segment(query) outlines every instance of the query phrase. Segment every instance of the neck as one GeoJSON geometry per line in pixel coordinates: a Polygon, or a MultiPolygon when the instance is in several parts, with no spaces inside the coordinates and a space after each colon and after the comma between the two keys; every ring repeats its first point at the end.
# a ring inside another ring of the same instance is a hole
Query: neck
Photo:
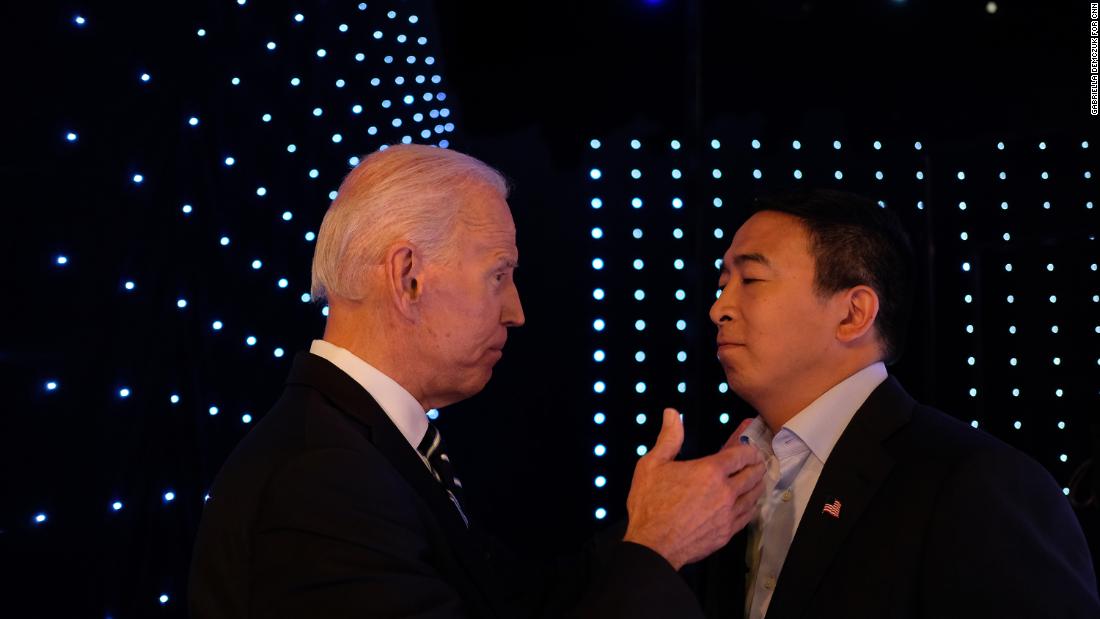
{"type": "Polygon", "coordinates": [[[795,379],[770,392],[751,398],[745,398],[756,410],[774,435],[791,419],[832,388],[863,369],[878,361],[877,357],[869,356],[862,356],[833,364],[823,364],[820,371],[795,379]]]}
{"type": "Polygon", "coordinates": [[[354,320],[333,309],[330,304],[330,312],[322,339],[347,350],[393,380],[412,395],[425,410],[432,408],[432,403],[426,401],[422,382],[416,370],[415,359],[409,353],[407,342],[402,347],[395,344],[401,338],[394,336],[398,331],[395,325],[387,325],[386,321],[354,320]]]}

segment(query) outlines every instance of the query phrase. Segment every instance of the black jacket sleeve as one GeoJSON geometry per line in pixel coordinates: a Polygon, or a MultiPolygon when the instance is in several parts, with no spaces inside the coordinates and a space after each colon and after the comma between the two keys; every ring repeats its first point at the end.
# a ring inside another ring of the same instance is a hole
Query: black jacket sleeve
{"type": "Polygon", "coordinates": [[[942,618],[963,617],[1100,618],[1094,572],[1085,539],[1068,502],[1048,472],[1026,456],[1005,447],[980,451],[965,459],[945,482],[936,502],[923,569],[922,616],[942,618]]]}

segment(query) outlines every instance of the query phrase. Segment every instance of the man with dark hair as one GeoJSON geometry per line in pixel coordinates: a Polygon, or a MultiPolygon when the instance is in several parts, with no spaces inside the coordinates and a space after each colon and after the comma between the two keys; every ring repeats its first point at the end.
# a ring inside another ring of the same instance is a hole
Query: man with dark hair
{"type": "Polygon", "coordinates": [[[706,562],[697,585],[707,616],[781,619],[799,617],[1100,617],[1095,577],[1085,540],[1066,500],[1047,471],[1017,450],[936,410],[915,402],[885,368],[901,354],[913,287],[912,249],[895,215],[863,197],[836,191],[807,191],[758,200],[754,215],[739,229],[723,259],[721,294],[709,312],[717,329],[718,356],[731,388],[760,414],[741,425],[741,439],[764,452],[768,467],[759,514],[752,525],[706,562]]]}

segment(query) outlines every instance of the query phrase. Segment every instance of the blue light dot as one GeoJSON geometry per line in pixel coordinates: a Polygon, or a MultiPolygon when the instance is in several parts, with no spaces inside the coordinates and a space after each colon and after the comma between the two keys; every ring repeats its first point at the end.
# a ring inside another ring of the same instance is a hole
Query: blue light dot
{"type": "Polygon", "coordinates": [[[199,28],[196,33],[198,37],[205,37],[206,33],[206,30],[202,28],[199,28]]]}
{"type": "Polygon", "coordinates": [[[674,260],[674,268],[677,270],[682,270],[684,267],[685,262],[681,259],[678,259],[674,260]]]}
{"type": "Polygon", "coordinates": [[[593,323],[594,330],[599,331],[603,331],[606,325],[605,321],[602,319],[596,319],[593,323]]]}
{"type": "Polygon", "coordinates": [[[681,319],[677,321],[676,326],[677,330],[682,331],[686,330],[686,321],[685,321],[681,319]]]}
{"type": "Polygon", "coordinates": [[[316,169],[310,169],[308,173],[309,178],[314,179],[318,178],[320,172],[316,169]]]}
{"type": "Polygon", "coordinates": [[[122,502],[120,501],[114,501],[111,505],[111,509],[116,512],[122,510],[124,506],[122,502]]]}
{"type": "Polygon", "coordinates": [[[338,29],[341,33],[345,33],[348,32],[349,28],[347,24],[339,24],[338,29]]]}
{"type": "Polygon", "coordinates": [[[677,169],[673,169],[671,172],[672,177],[677,180],[681,178],[682,174],[681,170],[677,169]]]}
{"type": "Polygon", "coordinates": [[[606,358],[606,353],[602,350],[596,350],[593,354],[594,361],[598,363],[603,362],[606,358]]]}
{"type": "Polygon", "coordinates": [[[642,425],[646,422],[647,418],[646,414],[644,413],[638,413],[636,416],[635,420],[638,425],[642,425]]]}
{"type": "Polygon", "coordinates": [[[288,153],[292,153],[296,152],[296,145],[294,144],[288,144],[287,148],[286,149],[288,153]]]}
{"type": "Polygon", "coordinates": [[[606,384],[602,381],[596,381],[593,385],[593,391],[598,394],[604,393],[606,389],[606,384]]]}
{"type": "Polygon", "coordinates": [[[643,445],[639,445],[636,449],[636,453],[639,457],[643,456],[648,452],[647,447],[643,445]]]}
{"type": "Polygon", "coordinates": [[[639,239],[643,238],[643,231],[639,228],[634,228],[632,231],[632,237],[635,239],[639,239]]]}
{"type": "Polygon", "coordinates": [[[283,348],[275,348],[273,351],[273,356],[276,358],[282,358],[285,354],[285,352],[283,348]]]}
{"type": "Polygon", "coordinates": [[[672,140],[670,144],[671,148],[674,150],[679,150],[681,147],[681,143],[677,140],[672,140]]]}
{"type": "Polygon", "coordinates": [[[761,143],[758,139],[753,139],[751,143],[751,147],[754,149],[760,149],[761,147],[761,143]]]}
{"type": "Polygon", "coordinates": [[[876,150],[881,150],[882,146],[881,142],[877,140],[876,139],[873,143],[873,148],[876,150]]]}
{"type": "Polygon", "coordinates": [[[593,289],[593,298],[596,300],[602,300],[605,298],[605,294],[604,290],[600,288],[593,289]]]}
{"type": "Polygon", "coordinates": [[[716,208],[720,208],[723,206],[723,202],[721,198],[719,197],[715,197],[712,202],[713,206],[716,208]]]}
{"type": "Polygon", "coordinates": [[[642,270],[644,267],[644,261],[640,259],[635,259],[633,262],[633,268],[636,270],[642,270]]]}
{"type": "Polygon", "coordinates": [[[248,336],[246,339],[246,344],[251,347],[251,346],[255,346],[257,342],[257,338],[253,336],[248,336]]]}
{"type": "Polygon", "coordinates": [[[38,513],[33,517],[33,521],[37,524],[45,523],[47,519],[47,514],[43,513],[38,513]]]}
{"type": "Polygon", "coordinates": [[[634,297],[637,301],[641,301],[645,299],[645,294],[644,290],[640,289],[636,289],[634,293],[634,297]]]}
{"type": "Polygon", "coordinates": [[[598,425],[602,425],[606,420],[606,415],[601,412],[597,412],[593,418],[594,423],[598,425]]]}
{"type": "Polygon", "coordinates": [[[178,404],[180,401],[180,397],[176,394],[172,394],[169,399],[170,399],[170,403],[174,404],[178,404]]]}
{"type": "Polygon", "coordinates": [[[239,85],[241,81],[238,77],[233,77],[231,80],[231,84],[235,86],[239,85]]]}
{"type": "Polygon", "coordinates": [[[792,143],[792,148],[795,150],[800,150],[801,148],[801,144],[799,140],[794,140],[792,143]]]}
{"type": "Polygon", "coordinates": [[[310,302],[311,298],[311,297],[310,293],[303,293],[300,297],[301,302],[306,303],[310,302]]]}
{"type": "Polygon", "coordinates": [[[677,361],[681,363],[685,362],[687,358],[687,354],[686,351],[679,351],[677,354],[677,361]]]}
{"type": "Polygon", "coordinates": [[[159,600],[162,605],[166,604],[169,600],[169,596],[165,594],[162,594],[159,598],[159,600]]]}
{"type": "Polygon", "coordinates": [[[222,329],[224,325],[222,321],[218,320],[214,320],[212,324],[212,329],[216,331],[218,331],[222,329]]]}
{"type": "Polygon", "coordinates": [[[67,132],[65,137],[67,141],[72,142],[73,142],[77,141],[78,137],[78,135],[74,132],[67,132]]]}
{"type": "Polygon", "coordinates": [[[604,266],[604,261],[600,258],[596,258],[592,260],[592,268],[595,270],[602,270],[604,266]]]}
{"type": "Polygon", "coordinates": [[[758,180],[762,178],[762,171],[759,169],[754,169],[752,173],[753,177],[758,180]]]}
{"type": "Polygon", "coordinates": [[[635,329],[639,331],[643,331],[645,329],[646,325],[645,321],[640,319],[638,319],[635,323],[635,329]]]}
{"type": "Polygon", "coordinates": [[[218,407],[214,406],[210,406],[212,407],[209,407],[208,412],[210,416],[214,416],[218,415],[219,411],[218,407]]]}
{"type": "Polygon", "coordinates": [[[640,170],[638,169],[632,169],[631,172],[631,177],[636,180],[641,178],[642,174],[640,170]]]}
{"type": "Polygon", "coordinates": [[[58,383],[55,381],[49,381],[45,383],[45,387],[47,391],[55,391],[58,387],[58,383]]]}
{"type": "Polygon", "coordinates": [[[134,174],[132,177],[132,181],[136,184],[141,184],[144,180],[144,176],[141,174],[134,174]]]}
{"type": "Polygon", "coordinates": [[[323,49],[319,49],[315,52],[318,58],[323,58],[327,55],[327,51],[326,50],[322,48],[323,49]]]}
{"type": "Polygon", "coordinates": [[[188,303],[186,299],[182,298],[178,299],[176,304],[179,309],[183,309],[187,307],[188,303]]]}
{"type": "Polygon", "coordinates": [[[597,457],[601,457],[605,455],[607,451],[606,447],[602,444],[597,444],[594,448],[594,453],[597,457]]]}
{"type": "Polygon", "coordinates": [[[729,423],[730,417],[728,413],[722,413],[719,415],[719,419],[720,423],[724,425],[729,423]]]}
{"type": "Polygon", "coordinates": [[[258,259],[256,259],[251,263],[251,267],[255,270],[259,270],[262,266],[262,261],[258,259]]]}
{"type": "Polygon", "coordinates": [[[175,493],[173,491],[169,490],[170,491],[165,492],[163,496],[163,500],[166,502],[170,502],[174,500],[176,497],[175,493]]]}
{"type": "Polygon", "coordinates": [[[605,477],[601,475],[602,476],[597,476],[594,480],[594,484],[596,488],[601,488],[605,486],[607,481],[605,477]]]}
{"type": "Polygon", "coordinates": [[[602,507],[596,509],[594,513],[596,519],[601,520],[605,519],[607,515],[607,511],[602,507]]]}
{"type": "Polygon", "coordinates": [[[640,363],[645,361],[646,357],[646,355],[644,351],[637,351],[635,354],[635,358],[636,362],[640,363]]]}
{"type": "Polygon", "coordinates": [[[235,164],[235,159],[232,157],[226,157],[224,160],[224,164],[227,166],[231,166],[235,164]]]}
{"type": "Polygon", "coordinates": [[[631,201],[631,206],[635,209],[641,209],[644,203],[642,199],[638,197],[634,197],[631,201]]]}
{"type": "Polygon", "coordinates": [[[591,229],[591,235],[593,239],[600,239],[603,237],[603,233],[602,228],[596,227],[591,229]]]}
{"type": "Polygon", "coordinates": [[[682,301],[686,298],[686,294],[684,290],[680,289],[678,289],[675,293],[675,298],[680,301],[682,301]]]}
{"type": "Polygon", "coordinates": [[[142,73],[140,76],[140,80],[147,83],[151,80],[151,76],[147,73],[142,73]]]}
{"type": "Polygon", "coordinates": [[[636,139],[632,139],[630,143],[631,148],[635,150],[640,149],[641,145],[640,141],[636,139]]]}
{"type": "Polygon", "coordinates": [[[283,289],[287,288],[288,284],[288,280],[286,278],[282,278],[278,280],[277,284],[279,288],[283,289]]]}
{"type": "Polygon", "coordinates": [[[251,415],[247,413],[246,413],[241,416],[242,423],[249,424],[251,423],[253,419],[251,415]]]}
{"type": "Polygon", "coordinates": [[[290,81],[290,86],[295,87],[300,86],[301,82],[300,78],[296,77],[292,77],[290,81]]]}
{"type": "Polygon", "coordinates": [[[645,382],[636,382],[635,389],[636,393],[641,394],[645,393],[647,387],[645,382]]]}
{"type": "Polygon", "coordinates": [[[224,236],[220,238],[219,243],[222,246],[227,246],[230,244],[230,240],[228,236],[224,236]]]}
{"type": "Polygon", "coordinates": [[[276,44],[274,41],[270,41],[266,44],[266,48],[270,51],[272,51],[276,49],[276,44]]]}
{"type": "Polygon", "coordinates": [[[300,23],[304,21],[304,15],[300,13],[294,15],[294,21],[298,23],[300,23]]]}
{"type": "Polygon", "coordinates": [[[256,195],[260,197],[266,196],[267,192],[267,191],[265,187],[261,186],[256,189],[256,195]]]}

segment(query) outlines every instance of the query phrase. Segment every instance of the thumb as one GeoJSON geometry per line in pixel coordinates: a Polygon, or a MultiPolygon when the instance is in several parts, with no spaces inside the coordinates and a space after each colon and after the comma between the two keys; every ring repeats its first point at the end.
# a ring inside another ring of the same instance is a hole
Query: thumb
{"type": "Polygon", "coordinates": [[[671,408],[664,409],[662,428],[656,441],[649,453],[653,455],[658,459],[667,461],[676,458],[682,446],[684,437],[684,429],[678,411],[671,408]]]}

